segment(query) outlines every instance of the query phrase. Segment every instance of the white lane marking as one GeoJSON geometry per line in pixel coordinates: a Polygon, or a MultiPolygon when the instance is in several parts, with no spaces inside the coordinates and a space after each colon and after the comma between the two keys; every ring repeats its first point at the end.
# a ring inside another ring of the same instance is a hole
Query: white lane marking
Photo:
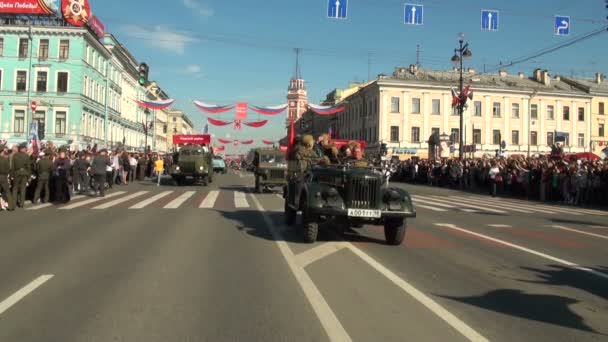
{"type": "Polygon", "coordinates": [[[429,206],[418,204],[418,201],[414,200],[415,207],[418,208],[422,208],[438,212],[446,212],[447,210],[445,209],[437,208],[429,206]]]}
{"type": "Polygon", "coordinates": [[[249,206],[249,204],[247,200],[246,195],[244,192],[243,192],[238,191],[234,192],[234,203],[236,208],[248,208],[249,206]]]}
{"type": "Polygon", "coordinates": [[[92,208],[93,209],[106,209],[128,201],[148,193],[148,191],[140,191],[135,193],[116,200],[111,201],[92,208]]]}
{"type": "Polygon", "coordinates": [[[252,195],[253,204],[256,210],[260,212],[268,229],[272,235],[295,278],[302,289],[313,309],[330,340],[336,342],[341,341],[348,342],[352,340],[338,319],[321,293],[305,270],[297,264],[292,251],[287,244],[281,233],[268,214],[261,205],[256,197],[252,195]]]}
{"type": "Polygon", "coordinates": [[[494,208],[502,208],[506,210],[523,213],[529,213],[527,214],[533,213],[533,211],[521,209],[514,207],[514,205],[500,204],[494,204],[490,202],[486,201],[477,200],[466,197],[452,196],[448,196],[457,200],[459,200],[466,201],[470,203],[479,204],[487,206],[494,208]]]}
{"type": "Polygon", "coordinates": [[[550,227],[552,227],[558,229],[569,231],[585,235],[596,237],[604,239],[608,239],[608,236],[606,235],[597,234],[579,230],[566,227],[557,225],[554,225],[550,227]]]}
{"type": "Polygon", "coordinates": [[[558,212],[572,215],[577,216],[583,215],[584,214],[576,210],[579,210],[577,209],[560,206],[554,205],[555,206],[540,204],[542,203],[528,202],[511,200],[500,198],[490,198],[486,199],[482,197],[476,197],[480,199],[480,200],[493,202],[498,203],[505,203],[524,207],[527,206],[532,206],[537,209],[543,209],[545,213],[554,213],[558,212]],[[523,203],[528,203],[527,205],[523,203]]]}
{"type": "Polygon", "coordinates": [[[445,208],[456,209],[456,206],[450,205],[437,202],[430,201],[428,200],[422,199],[418,196],[412,196],[413,200],[416,202],[418,202],[432,205],[445,208]]]}
{"type": "Polygon", "coordinates": [[[343,249],[347,247],[344,243],[339,243],[327,242],[318,246],[305,251],[299,254],[295,255],[295,259],[299,266],[303,268],[315,262],[343,249]]]}
{"type": "MultiPolygon", "coordinates": [[[[508,213],[507,212],[503,210],[495,209],[490,208],[479,205],[470,204],[462,203],[458,203],[459,206],[485,211],[490,212],[504,214],[508,213]]],[[[452,203],[454,203],[440,196],[431,196],[434,197],[429,200],[452,203]]]]}
{"type": "Polygon", "coordinates": [[[58,208],[61,210],[67,210],[77,208],[101,201],[124,194],[126,192],[120,191],[118,192],[112,193],[105,196],[106,197],[101,197],[93,198],[75,203],[73,204],[58,208]]]}
{"type": "Polygon", "coordinates": [[[469,213],[478,213],[482,211],[474,209],[463,208],[459,210],[461,210],[461,211],[469,213]]]}
{"type": "Polygon", "coordinates": [[[167,196],[172,193],[174,192],[172,191],[164,191],[152,197],[138,203],[130,207],[129,209],[141,209],[167,196]]]}
{"type": "Polygon", "coordinates": [[[54,276],[52,275],[42,275],[34,280],[28,284],[0,303],[0,315],[37,288],[46,282],[54,276]]]}
{"type": "Polygon", "coordinates": [[[601,226],[597,225],[594,225],[590,226],[591,228],[598,229],[608,229],[608,226],[601,226]]]}
{"type": "Polygon", "coordinates": [[[503,224],[488,224],[489,227],[500,228],[509,228],[513,227],[511,225],[503,224]]]}
{"type": "Polygon", "coordinates": [[[477,202],[478,203],[491,204],[495,206],[500,206],[500,207],[521,209],[528,211],[550,214],[555,214],[555,212],[544,208],[540,208],[535,205],[528,205],[521,203],[509,202],[502,200],[489,197],[488,198],[484,198],[476,196],[466,196],[468,197],[460,196],[449,196],[451,197],[460,198],[464,200],[477,202]]]}
{"type": "Polygon", "coordinates": [[[405,292],[415,299],[440,318],[471,341],[490,341],[429,297],[382,265],[371,257],[352,244],[348,243],[348,248],[377,271],[391,281],[405,292]]]}
{"type": "Polygon", "coordinates": [[[436,226],[442,227],[462,232],[497,243],[531,254],[571,267],[571,268],[587,272],[603,278],[608,279],[608,274],[607,274],[584,267],[572,262],[562,259],[540,252],[515,244],[502,240],[498,239],[482,234],[471,231],[466,229],[460,228],[452,224],[437,223],[436,226]]]}
{"type": "Polygon", "coordinates": [[[213,190],[214,191],[210,191],[209,194],[208,194],[200,205],[199,208],[213,208],[214,205],[218,197],[219,193],[219,191],[213,190]]]}
{"type": "MultiPolygon", "coordinates": [[[[45,208],[47,208],[53,206],[53,203],[43,203],[45,204],[39,204],[25,209],[28,210],[39,210],[45,208]]],[[[71,200],[76,200],[86,197],[83,195],[78,195],[71,197],[71,200]]]]}
{"type": "Polygon", "coordinates": [[[176,209],[178,208],[191,197],[197,192],[193,191],[187,191],[163,207],[165,209],[176,209]]]}

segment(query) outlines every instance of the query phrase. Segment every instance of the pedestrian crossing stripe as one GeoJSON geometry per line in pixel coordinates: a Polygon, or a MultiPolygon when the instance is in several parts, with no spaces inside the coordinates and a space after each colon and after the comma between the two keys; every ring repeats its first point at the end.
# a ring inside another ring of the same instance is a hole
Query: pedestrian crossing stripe
{"type": "Polygon", "coordinates": [[[176,209],[178,208],[191,197],[197,192],[193,191],[187,191],[163,207],[165,209],[176,209]]]}
{"type": "Polygon", "coordinates": [[[250,206],[249,205],[246,198],[246,194],[242,192],[235,192],[234,197],[234,203],[236,208],[247,208],[250,206]]]}
{"type": "MultiPolygon", "coordinates": [[[[507,212],[503,210],[495,209],[487,207],[482,207],[478,205],[472,204],[462,203],[458,203],[457,206],[473,209],[500,214],[506,214],[507,212]]],[[[444,204],[449,204],[447,205],[454,204],[454,203],[448,199],[444,199],[443,197],[437,196],[426,197],[422,196],[415,196],[415,198],[420,198],[429,201],[444,204]]]]}
{"type": "Polygon", "coordinates": [[[219,191],[213,190],[215,191],[211,191],[202,202],[199,208],[212,208],[214,205],[219,195],[219,191]]]}
{"type": "Polygon", "coordinates": [[[173,191],[164,191],[154,196],[136,204],[128,208],[131,209],[142,209],[155,202],[173,193],[173,191]]]}
{"type": "Polygon", "coordinates": [[[67,210],[81,207],[98,202],[99,202],[106,199],[115,197],[126,193],[122,191],[121,191],[109,194],[104,197],[99,197],[77,202],[69,205],[64,206],[59,208],[61,210],[67,210]]]}
{"type": "Polygon", "coordinates": [[[128,201],[146,194],[149,192],[147,191],[142,191],[135,193],[115,200],[102,204],[91,209],[106,209],[117,205],[128,201]]]}

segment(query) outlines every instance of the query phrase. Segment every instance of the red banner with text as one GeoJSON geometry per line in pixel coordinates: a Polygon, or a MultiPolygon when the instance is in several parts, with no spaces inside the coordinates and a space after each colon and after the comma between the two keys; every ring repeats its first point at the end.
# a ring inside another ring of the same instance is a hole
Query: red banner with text
{"type": "Polygon", "coordinates": [[[211,142],[211,136],[207,134],[202,134],[200,135],[174,135],[173,138],[173,144],[180,145],[186,144],[199,145],[209,145],[211,142]]]}

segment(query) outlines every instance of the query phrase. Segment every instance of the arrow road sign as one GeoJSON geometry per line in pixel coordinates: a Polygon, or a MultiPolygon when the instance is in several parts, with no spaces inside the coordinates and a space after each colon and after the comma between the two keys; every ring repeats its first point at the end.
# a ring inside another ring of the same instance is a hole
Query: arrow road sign
{"type": "Polygon", "coordinates": [[[404,15],[404,20],[405,24],[416,25],[423,25],[423,5],[417,4],[405,4],[404,15]]]}
{"type": "Polygon", "coordinates": [[[327,14],[328,18],[339,19],[346,19],[347,17],[347,10],[348,0],[328,0],[328,9],[327,14]]]}
{"type": "Polygon", "coordinates": [[[485,31],[498,31],[499,23],[499,11],[495,10],[482,10],[481,13],[481,29],[485,31]]]}
{"type": "Polygon", "coordinates": [[[555,18],[554,27],[554,31],[555,35],[561,36],[565,36],[569,35],[570,29],[570,17],[568,16],[562,16],[556,15],[555,18]]]}

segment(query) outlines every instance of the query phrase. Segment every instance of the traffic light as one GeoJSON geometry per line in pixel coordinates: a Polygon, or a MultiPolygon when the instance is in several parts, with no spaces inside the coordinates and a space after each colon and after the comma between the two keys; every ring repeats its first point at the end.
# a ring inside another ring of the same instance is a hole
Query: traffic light
{"type": "Polygon", "coordinates": [[[145,63],[141,63],[138,68],[139,74],[138,82],[141,86],[145,86],[148,82],[148,78],[149,68],[147,64],[145,63]]]}
{"type": "Polygon", "coordinates": [[[44,122],[38,122],[38,138],[40,141],[44,139],[45,137],[45,126],[44,122]]]}

